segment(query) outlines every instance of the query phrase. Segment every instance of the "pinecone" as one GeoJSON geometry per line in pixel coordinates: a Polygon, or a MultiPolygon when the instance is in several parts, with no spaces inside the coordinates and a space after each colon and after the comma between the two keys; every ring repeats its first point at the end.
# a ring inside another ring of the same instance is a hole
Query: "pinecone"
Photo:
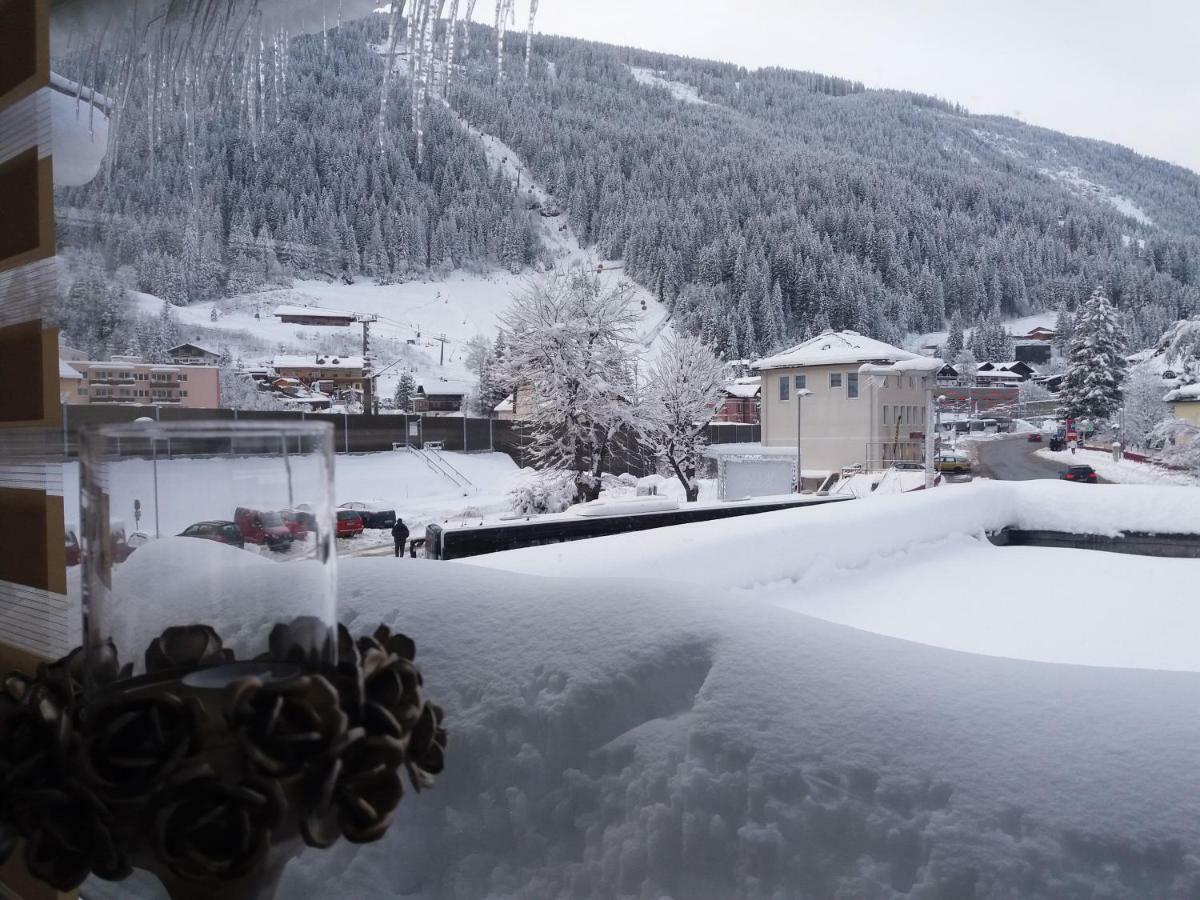
{"type": "Polygon", "coordinates": [[[148,696],[119,698],[96,709],[88,709],[80,722],[79,756],[81,775],[104,799],[115,805],[144,802],[189,758],[201,750],[204,727],[203,708],[195,698],[182,699],[174,694],[163,692],[148,696]]]}
{"type": "Polygon", "coordinates": [[[304,665],[313,665],[329,657],[330,644],[335,638],[329,627],[320,619],[314,616],[302,616],[294,619],[288,624],[276,624],[269,635],[268,644],[268,651],[261,659],[304,665]]]}
{"type": "Polygon", "coordinates": [[[444,769],[444,755],[447,742],[447,733],[442,724],[444,716],[441,707],[431,703],[424,703],[419,718],[409,737],[406,760],[406,765],[413,787],[418,791],[433,785],[433,776],[438,774],[444,769]]]}
{"type": "Polygon", "coordinates": [[[33,681],[13,673],[5,677],[0,698],[0,798],[14,792],[27,791],[56,783],[60,778],[73,731],[69,709],[62,704],[57,691],[46,687],[44,682],[33,681]]]}
{"type": "Polygon", "coordinates": [[[112,832],[112,817],[106,806],[90,791],[76,783],[66,782],[59,787],[24,792],[14,801],[13,814],[19,831],[26,841],[25,862],[31,874],[61,891],[72,891],[92,873],[107,880],[122,880],[133,870],[112,832]]]}
{"type": "Polygon", "coordinates": [[[206,765],[177,774],[172,780],[155,819],[154,842],[157,855],[179,877],[187,880],[234,879],[247,874],[258,865],[270,849],[273,831],[282,821],[286,811],[286,799],[279,783],[271,778],[252,778],[233,784],[219,780],[206,765]]]}
{"type": "Polygon", "coordinates": [[[346,731],[348,720],[340,706],[338,693],[324,676],[310,675],[284,681],[265,684],[257,678],[245,678],[236,688],[228,714],[231,726],[252,769],[263,775],[286,779],[299,776],[307,766],[321,764],[329,758],[330,749],[346,731]]]}
{"type": "Polygon", "coordinates": [[[397,739],[368,739],[362,728],[354,728],[345,733],[335,746],[329,763],[320,777],[309,781],[300,821],[302,837],[308,845],[320,848],[331,846],[340,834],[355,843],[371,842],[382,836],[390,826],[402,795],[402,786],[397,769],[403,757],[403,746],[397,739]]]}
{"type": "Polygon", "coordinates": [[[234,660],[234,651],[224,648],[220,637],[211,626],[199,624],[169,627],[149,645],[145,653],[146,673],[154,673],[176,669],[216,665],[234,660]]]}

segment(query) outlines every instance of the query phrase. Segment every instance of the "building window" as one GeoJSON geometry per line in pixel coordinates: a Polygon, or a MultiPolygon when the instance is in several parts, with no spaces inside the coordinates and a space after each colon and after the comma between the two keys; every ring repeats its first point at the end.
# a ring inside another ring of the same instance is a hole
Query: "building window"
{"type": "Polygon", "coordinates": [[[790,399],[789,394],[790,380],[788,376],[780,376],[778,381],[779,385],[779,400],[782,402],[786,402],[790,399]]]}
{"type": "Polygon", "coordinates": [[[889,412],[890,410],[889,405],[882,405],[882,421],[884,425],[889,424],[889,412]]]}
{"type": "Polygon", "coordinates": [[[80,386],[78,389],[78,393],[85,396],[88,392],[88,388],[85,386],[80,386]]]}
{"type": "Polygon", "coordinates": [[[188,394],[186,390],[181,390],[180,393],[181,398],[185,398],[189,395],[188,394]]]}
{"type": "Polygon", "coordinates": [[[830,388],[841,388],[842,384],[842,373],[830,373],[829,378],[829,384],[830,388]]]}
{"type": "Polygon", "coordinates": [[[847,395],[849,399],[854,399],[859,397],[859,376],[857,372],[847,373],[846,381],[847,385],[847,395]]]}
{"type": "Polygon", "coordinates": [[[178,377],[180,381],[186,381],[188,376],[184,373],[180,373],[178,377]]]}
{"type": "Polygon", "coordinates": [[[798,391],[806,389],[806,375],[799,374],[795,376],[795,387],[798,391]]]}
{"type": "Polygon", "coordinates": [[[915,376],[909,376],[909,389],[915,389],[915,376]]]}

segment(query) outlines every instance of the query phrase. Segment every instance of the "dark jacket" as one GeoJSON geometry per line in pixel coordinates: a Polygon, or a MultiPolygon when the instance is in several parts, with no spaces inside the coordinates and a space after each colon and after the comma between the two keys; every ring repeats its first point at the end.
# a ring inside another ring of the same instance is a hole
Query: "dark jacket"
{"type": "Polygon", "coordinates": [[[401,543],[407,540],[409,536],[409,530],[402,520],[397,520],[391,531],[394,541],[401,543]]]}

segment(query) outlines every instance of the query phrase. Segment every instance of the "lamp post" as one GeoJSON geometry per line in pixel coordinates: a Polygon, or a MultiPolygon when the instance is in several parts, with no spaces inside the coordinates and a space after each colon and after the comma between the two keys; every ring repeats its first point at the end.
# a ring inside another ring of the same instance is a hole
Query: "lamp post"
{"type": "Polygon", "coordinates": [[[811,391],[805,388],[796,387],[795,391],[797,410],[797,453],[796,457],[797,473],[797,494],[801,493],[802,483],[802,455],[801,444],[802,422],[802,399],[807,396],[811,395],[811,391]]]}
{"type": "MultiPolygon", "coordinates": [[[[159,497],[157,471],[157,438],[151,438],[152,452],[152,461],[155,525],[155,539],[160,538],[159,514],[159,497]]],[[[135,420],[136,423],[149,424],[154,424],[155,420],[148,417],[140,417],[135,420]]]]}

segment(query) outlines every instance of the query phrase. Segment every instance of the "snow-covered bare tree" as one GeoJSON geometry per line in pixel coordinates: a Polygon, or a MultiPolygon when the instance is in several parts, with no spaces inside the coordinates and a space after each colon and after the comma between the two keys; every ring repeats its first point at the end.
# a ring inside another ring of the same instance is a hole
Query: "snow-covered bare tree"
{"type": "Polygon", "coordinates": [[[281,410],[286,408],[273,393],[259,389],[258,384],[246,373],[230,365],[219,368],[219,400],[221,408],[252,411],[257,410],[281,410]]]}
{"type": "Polygon", "coordinates": [[[1175,373],[1179,381],[1184,384],[1200,383],[1200,316],[1178,321],[1167,331],[1162,340],[1166,345],[1166,363],[1175,373]]]}
{"type": "Polygon", "coordinates": [[[496,0],[495,28],[497,43],[497,85],[504,80],[504,44],[507,27],[514,13],[514,0],[496,0]]]}
{"type": "Polygon", "coordinates": [[[380,152],[383,153],[385,149],[386,121],[386,112],[388,101],[388,94],[390,79],[396,64],[396,47],[400,33],[399,23],[403,13],[406,0],[392,0],[388,26],[388,37],[384,56],[385,66],[382,83],[378,127],[378,139],[380,152]]]}
{"type": "Polygon", "coordinates": [[[1125,343],[1118,316],[1102,289],[1097,288],[1090,297],[1077,311],[1073,322],[1069,362],[1060,392],[1062,400],[1061,412],[1065,417],[1104,420],[1109,418],[1121,405],[1121,388],[1127,365],[1124,355],[1125,343]]]}
{"type": "Polygon", "coordinates": [[[703,342],[693,336],[679,336],[666,341],[652,367],[648,385],[648,408],[645,416],[651,424],[646,433],[659,456],[667,462],[682,485],[688,502],[697,501],[699,492],[697,472],[708,423],[722,396],[725,382],[725,366],[703,342]]]}
{"type": "Polygon", "coordinates": [[[1132,368],[1123,386],[1124,438],[1137,446],[1147,447],[1152,435],[1160,423],[1170,417],[1170,407],[1162,400],[1167,389],[1161,374],[1152,366],[1143,364],[1132,368]]]}
{"type": "Polygon", "coordinates": [[[446,32],[444,61],[439,96],[445,98],[448,94],[448,90],[454,56],[454,51],[457,28],[457,18],[461,0],[450,0],[450,6],[448,14],[446,32]]]}
{"type": "Polygon", "coordinates": [[[641,424],[631,397],[638,317],[634,311],[629,287],[623,284],[606,287],[595,272],[577,267],[568,273],[546,276],[518,294],[500,319],[509,341],[503,369],[507,382],[532,395],[532,454],[539,467],[572,472],[579,501],[595,500],[598,495],[603,474],[619,432],[638,433],[641,424]]]}

